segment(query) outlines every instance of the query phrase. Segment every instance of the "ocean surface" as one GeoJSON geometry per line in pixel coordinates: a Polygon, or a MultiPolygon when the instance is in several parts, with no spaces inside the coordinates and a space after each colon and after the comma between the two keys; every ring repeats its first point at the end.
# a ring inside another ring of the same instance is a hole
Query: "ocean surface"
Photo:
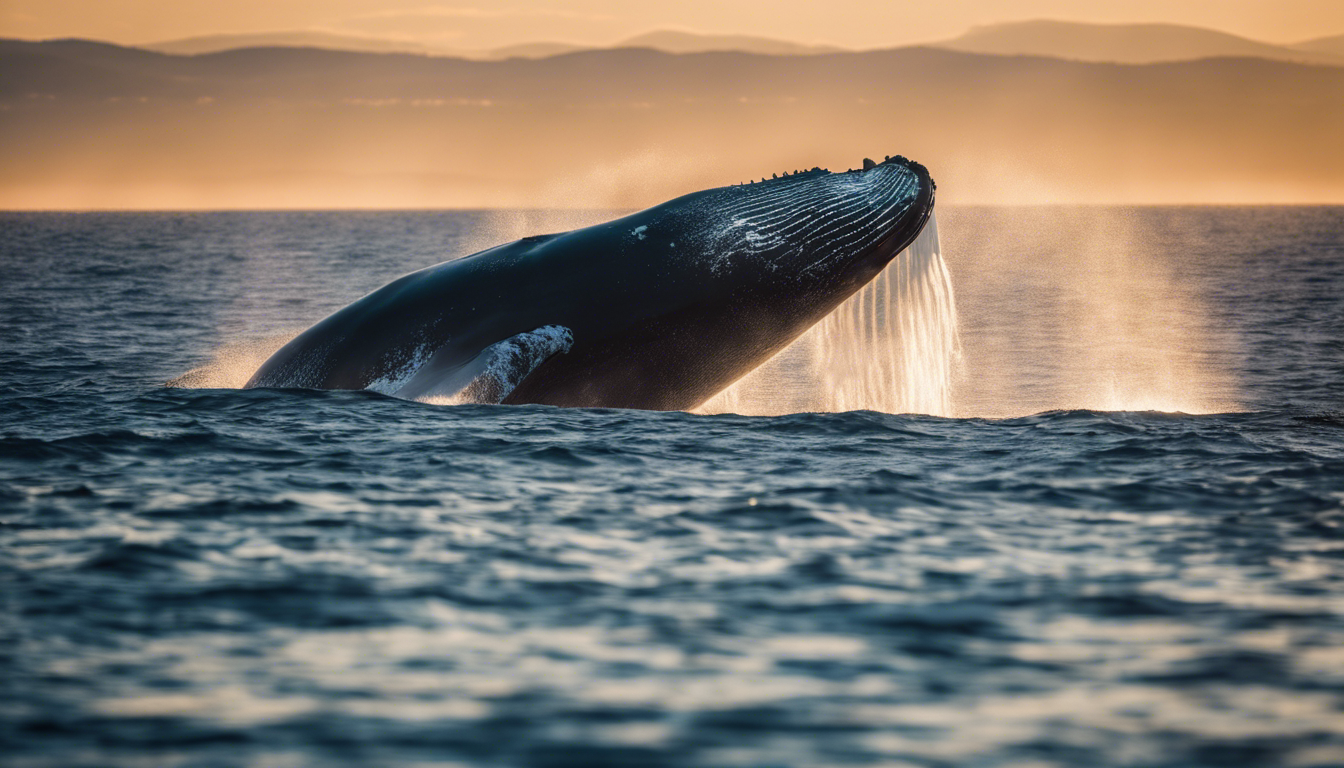
{"type": "Polygon", "coordinates": [[[943,253],[954,289],[960,338],[947,416],[864,411],[766,416],[421,404],[371,393],[238,390],[254,367],[287,337],[397,275],[508,239],[604,217],[550,212],[0,214],[0,762],[9,767],[160,766],[1295,766],[1344,766],[1344,208],[950,208],[939,211],[943,253]]]}

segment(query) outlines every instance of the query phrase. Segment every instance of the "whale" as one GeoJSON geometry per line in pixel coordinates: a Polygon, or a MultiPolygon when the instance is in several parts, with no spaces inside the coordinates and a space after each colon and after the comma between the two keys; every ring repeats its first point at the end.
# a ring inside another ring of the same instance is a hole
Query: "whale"
{"type": "Polygon", "coordinates": [[[897,155],[847,171],[806,170],[695,192],[608,222],[563,233],[532,236],[407,274],[338,310],[289,341],[258,368],[245,387],[366,390],[433,403],[533,404],[578,407],[690,411],[775,355],[875,277],[918,236],[934,211],[935,185],[925,166],[897,155]]]}

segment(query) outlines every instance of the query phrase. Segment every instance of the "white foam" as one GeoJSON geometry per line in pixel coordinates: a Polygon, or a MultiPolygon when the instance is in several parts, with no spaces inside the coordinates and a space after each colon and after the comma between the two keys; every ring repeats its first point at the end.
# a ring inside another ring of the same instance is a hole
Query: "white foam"
{"type": "Polygon", "coordinates": [[[391,366],[384,375],[370,382],[364,389],[388,395],[394,395],[408,383],[420,369],[432,356],[437,347],[429,344],[424,344],[412,350],[401,364],[391,366]]]}
{"type": "MultiPolygon", "coordinates": [[[[540,364],[554,355],[568,352],[573,346],[573,331],[565,326],[550,325],[516,335],[492,345],[481,352],[466,368],[469,379],[459,386],[455,384],[453,392],[438,389],[417,394],[413,399],[431,404],[448,405],[473,403],[482,404],[499,404],[540,364]]],[[[460,373],[453,381],[461,382],[463,378],[460,373]]]]}

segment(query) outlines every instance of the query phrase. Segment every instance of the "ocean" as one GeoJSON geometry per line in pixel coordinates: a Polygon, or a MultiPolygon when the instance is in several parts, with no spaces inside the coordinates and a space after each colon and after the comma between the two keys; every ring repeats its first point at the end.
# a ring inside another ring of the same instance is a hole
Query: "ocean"
{"type": "Polygon", "coordinates": [[[1344,207],[951,207],[939,211],[942,251],[955,296],[956,338],[939,416],[862,411],[757,415],[422,404],[372,393],[237,389],[272,349],[319,318],[403,273],[518,236],[603,220],[604,212],[0,213],[0,762],[14,768],[108,766],[1162,766],[1344,766],[1344,207]]]}

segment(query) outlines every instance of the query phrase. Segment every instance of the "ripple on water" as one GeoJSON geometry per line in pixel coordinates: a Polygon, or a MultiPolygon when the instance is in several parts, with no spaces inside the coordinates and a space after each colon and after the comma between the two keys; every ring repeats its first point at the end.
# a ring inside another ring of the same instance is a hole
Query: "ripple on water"
{"type": "Polygon", "coordinates": [[[528,407],[434,407],[370,393],[164,388],[161,383],[207,363],[222,338],[262,338],[324,313],[442,254],[445,230],[479,225],[484,213],[226,214],[1,218],[0,273],[0,497],[0,741],[12,766],[699,765],[1344,766],[1344,426],[1338,338],[1343,338],[1336,210],[1160,209],[1122,212],[1151,244],[1184,232],[1158,287],[1204,286],[1211,344],[1235,370],[1243,412],[1202,415],[1074,410],[1064,385],[1107,360],[1081,356],[1089,324],[1045,324],[1073,264],[1056,252],[1090,213],[975,211],[941,221],[972,378],[957,388],[962,404],[1027,403],[1008,418],[944,418],[864,412],[756,417],[528,407]]]}

